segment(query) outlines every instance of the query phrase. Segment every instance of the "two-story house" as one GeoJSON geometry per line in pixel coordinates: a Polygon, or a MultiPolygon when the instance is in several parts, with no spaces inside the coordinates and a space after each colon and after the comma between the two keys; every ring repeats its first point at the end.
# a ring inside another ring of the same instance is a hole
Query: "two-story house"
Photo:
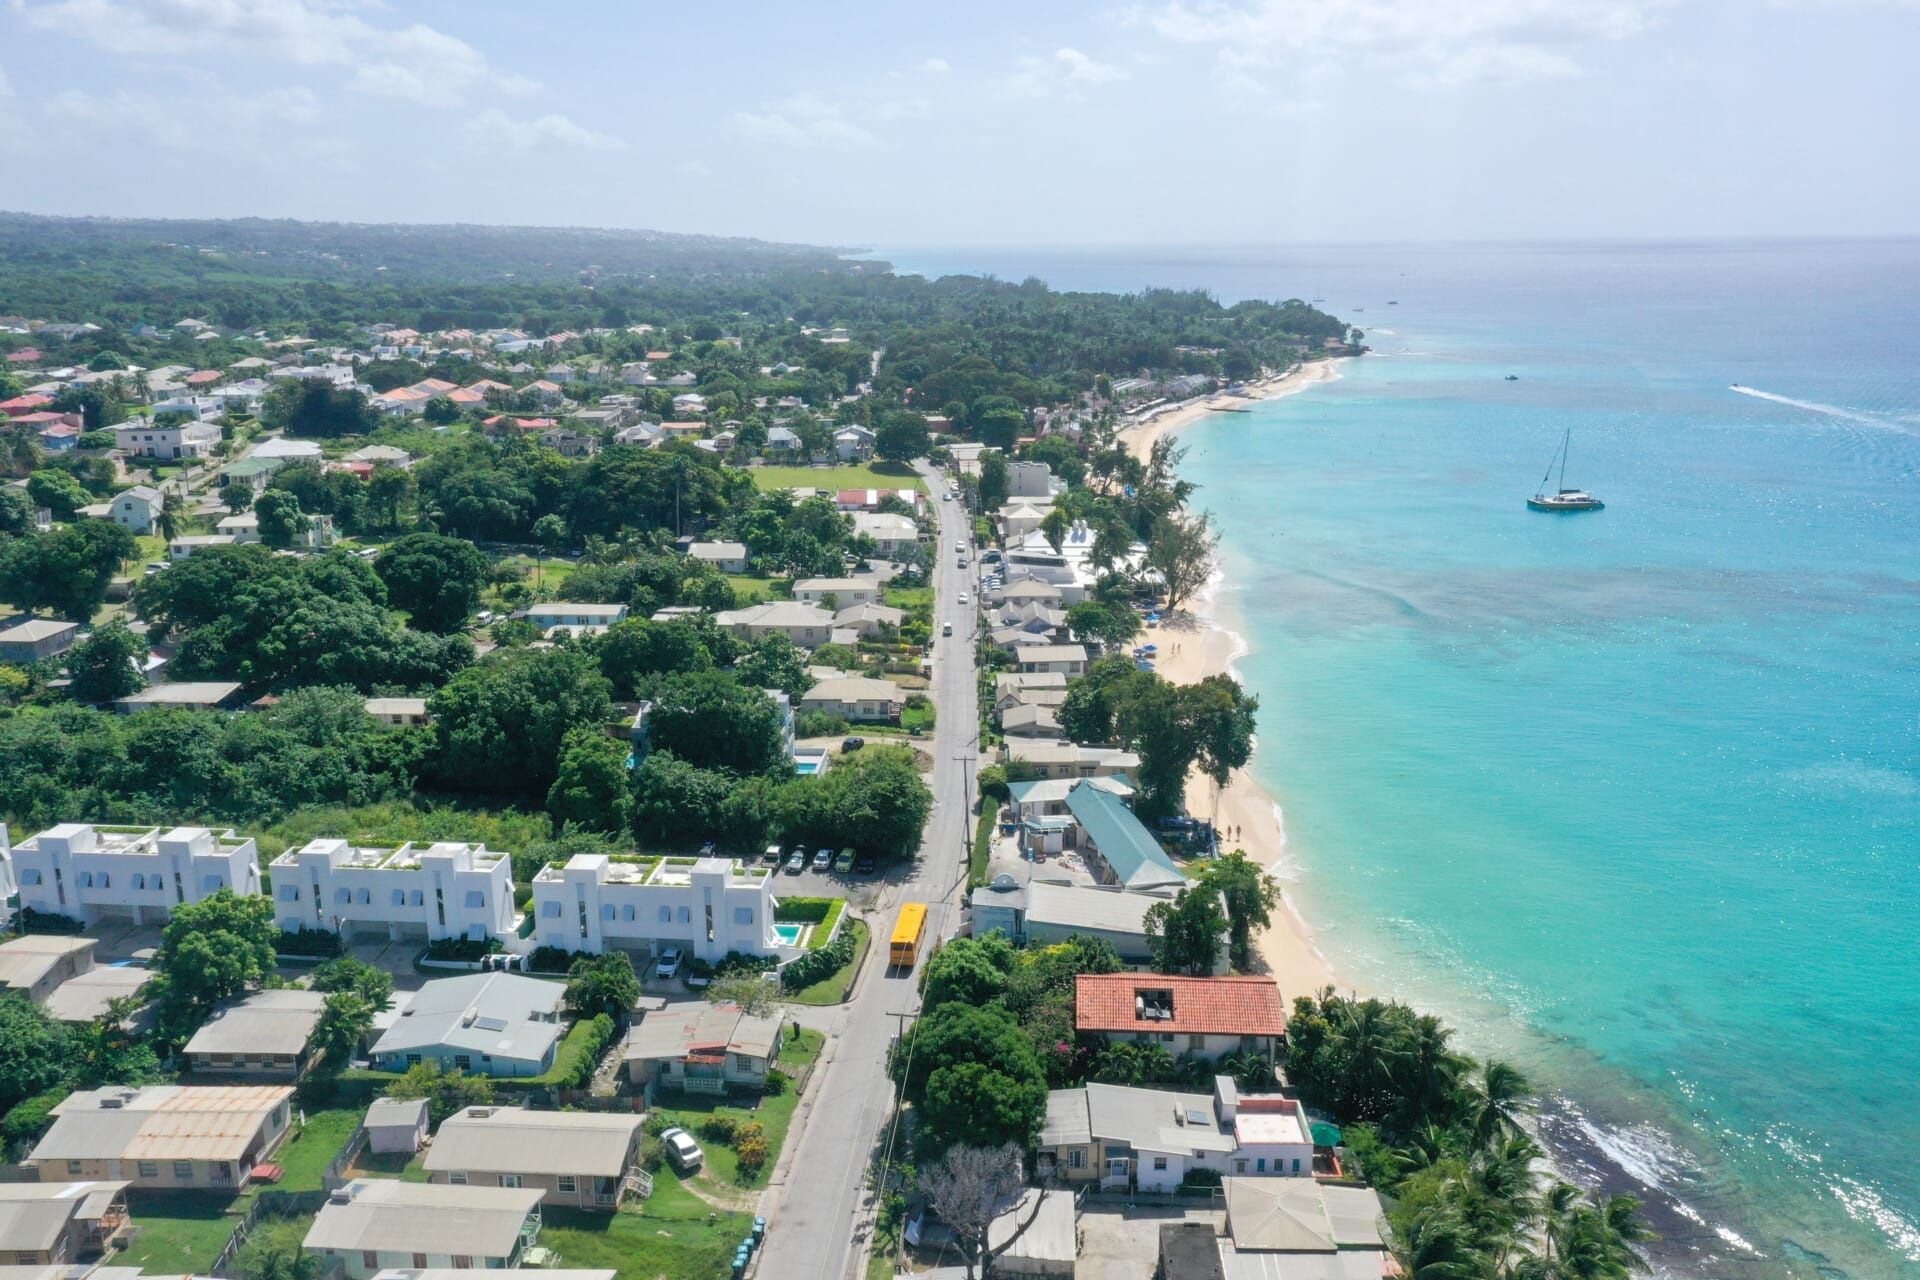
{"type": "Polygon", "coordinates": [[[1287,1026],[1280,989],[1270,976],[1230,975],[1201,978],[1126,972],[1114,974],[1081,974],[1076,977],[1075,1017],[1077,1033],[1111,1043],[1159,1044],[1173,1055],[1214,1059],[1227,1054],[1256,1055],[1271,1062],[1287,1026]]]}
{"type": "Polygon", "coordinates": [[[13,846],[11,852],[22,908],[74,918],[87,926],[104,919],[151,923],[167,920],[175,906],[199,901],[225,888],[243,896],[260,893],[261,879],[254,839],[192,827],[168,829],[68,823],[50,828],[13,846]]]}
{"type": "Polygon", "coordinates": [[[783,943],[774,922],[773,877],[763,868],[751,868],[723,858],[617,861],[605,854],[575,854],[564,866],[546,865],[533,879],[534,938],[542,945],[600,954],[610,949],[638,951],[679,945],[701,960],[718,961],[731,951],[754,955],[780,954],[783,943]]]}
{"type": "Polygon", "coordinates": [[[346,934],[381,932],[391,939],[504,938],[513,935],[517,920],[509,854],[473,844],[445,841],[422,847],[409,843],[393,848],[356,846],[341,838],[321,838],[285,852],[272,863],[275,906],[282,930],[325,929],[346,934]]]}

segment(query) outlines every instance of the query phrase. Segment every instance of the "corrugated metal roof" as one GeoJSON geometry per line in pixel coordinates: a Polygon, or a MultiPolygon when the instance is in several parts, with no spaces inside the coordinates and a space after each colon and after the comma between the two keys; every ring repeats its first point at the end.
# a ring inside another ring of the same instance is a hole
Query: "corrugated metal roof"
{"type": "Polygon", "coordinates": [[[424,1184],[382,1179],[360,1179],[345,1185],[319,1212],[303,1243],[307,1249],[372,1250],[495,1258],[511,1256],[525,1221],[542,1199],[542,1190],[424,1184]]]}
{"type": "Polygon", "coordinates": [[[284,1086],[151,1086],[139,1089],[116,1088],[75,1093],[55,1108],[56,1121],[30,1155],[36,1161],[73,1159],[226,1160],[238,1158],[294,1091],[284,1086]]]}
{"type": "Polygon", "coordinates": [[[423,1166],[430,1172],[458,1170],[505,1171],[541,1175],[568,1173],[618,1178],[625,1172],[635,1135],[644,1121],[639,1115],[540,1111],[501,1107],[474,1107],[446,1119],[435,1136],[423,1166]]]}

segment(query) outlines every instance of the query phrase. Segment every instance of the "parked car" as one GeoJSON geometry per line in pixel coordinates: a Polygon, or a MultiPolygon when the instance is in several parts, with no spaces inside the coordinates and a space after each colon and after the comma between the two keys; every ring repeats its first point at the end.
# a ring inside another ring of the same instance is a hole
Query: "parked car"
{"type": "Polygon", "coordinates": [[[655,973],[656,979],[669,980],[677,976],[685,958],[684,951],[677,947],[669,947],[660,953],[656,964],[655,973]]]}
{"type": "Polygon", "coordinates": [[[849,874],[853,869],[856,858],[854,850],[850,848],[841,850],[834,863],[834,870],[840,874],[849,874]]]}
{"type": "Polygon", "coordinates": [[[782,850],[778,845],[768,846],[763,855],[763,862],[770,865],[778,865],[782,857],[782,850]]]}
{"type": "Polygon", "coordinates": [[[690,1173],[699,1168],[703,1161],[703,1153],[698,1144],[686,1130],[677,1126],[664,1130],[660,1135],[665,1153],[677,1169],[683,1173],[690,1173]]]}
{"type": "Polygon", "coordinates": [[[851,736],[844,739],[841,747],[842,753],[857,751],[865,747],[864,738],[857,736],[851,736]]]}
{"type": "Polygon", "coordinates": [[[828,870],[832,863],[834,855],[831,849],[822,848],[816,851],[812,863],[813,870],[822,872],[828,870]]]}
{"type": "Polygon", "coordinates": [[[806,861],[804,853],[796,851],[787,860],[784,870],[789,874],[799,874],[805,869],[806,861]]]}
{"type": "Polygon", "coordinates": [[[856,859],[854,866],[854,872],[858,875],[871,875],[876,869],[876,862],[871,856],[863,855],[856,859]]]}

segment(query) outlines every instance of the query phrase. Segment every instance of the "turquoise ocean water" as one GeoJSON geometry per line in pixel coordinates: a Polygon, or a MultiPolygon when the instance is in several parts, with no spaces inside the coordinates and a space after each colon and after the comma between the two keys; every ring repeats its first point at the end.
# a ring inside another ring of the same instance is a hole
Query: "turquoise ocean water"
{"type": "Polygon", "coordinates": [[[1222,612],[1249,642],[1238,672],[1263,701],[1256,771],[1284,809],[1288,890],[1343,976],[1448,1014],[1472,1049],[1512,1055],[1550,1096],[1542,1127],[1567,1165],[1648,1200],[1667,1269],[1686,1276],[1920,1278],[1920,556],[1920,243],[1785,243],[1113,252],[946,250],[885,253],[904,270],[1036,275],[1061,288],[1207,287],[1223,297],[1311,297],[1366,330],[1376,353],[1346,365],[1340,382],[1192,428],[1185,468],[1225,530],[1222,612]],[[1563,430],[1573,428],[1571,482],[1605,498],[1604,513],[1550,517],[1524,509],[1563,430]]]}

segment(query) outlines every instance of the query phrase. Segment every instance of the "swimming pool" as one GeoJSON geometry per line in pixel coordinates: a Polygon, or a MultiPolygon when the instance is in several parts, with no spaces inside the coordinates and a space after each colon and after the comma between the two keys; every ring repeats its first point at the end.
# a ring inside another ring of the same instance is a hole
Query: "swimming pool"
{"type": "Polygon", "coordinates": [[[795,771],[798,776],[810,776],[819,773],[820,761],[813,759],[799,759],[794,762],[795,771]]]}
{"type": "Polygon", "coordinates": [[[774,925],[774,932],[782,945],[789,946],[798,946],[806,926],[800,924],[784,923],[774,925]]]}

